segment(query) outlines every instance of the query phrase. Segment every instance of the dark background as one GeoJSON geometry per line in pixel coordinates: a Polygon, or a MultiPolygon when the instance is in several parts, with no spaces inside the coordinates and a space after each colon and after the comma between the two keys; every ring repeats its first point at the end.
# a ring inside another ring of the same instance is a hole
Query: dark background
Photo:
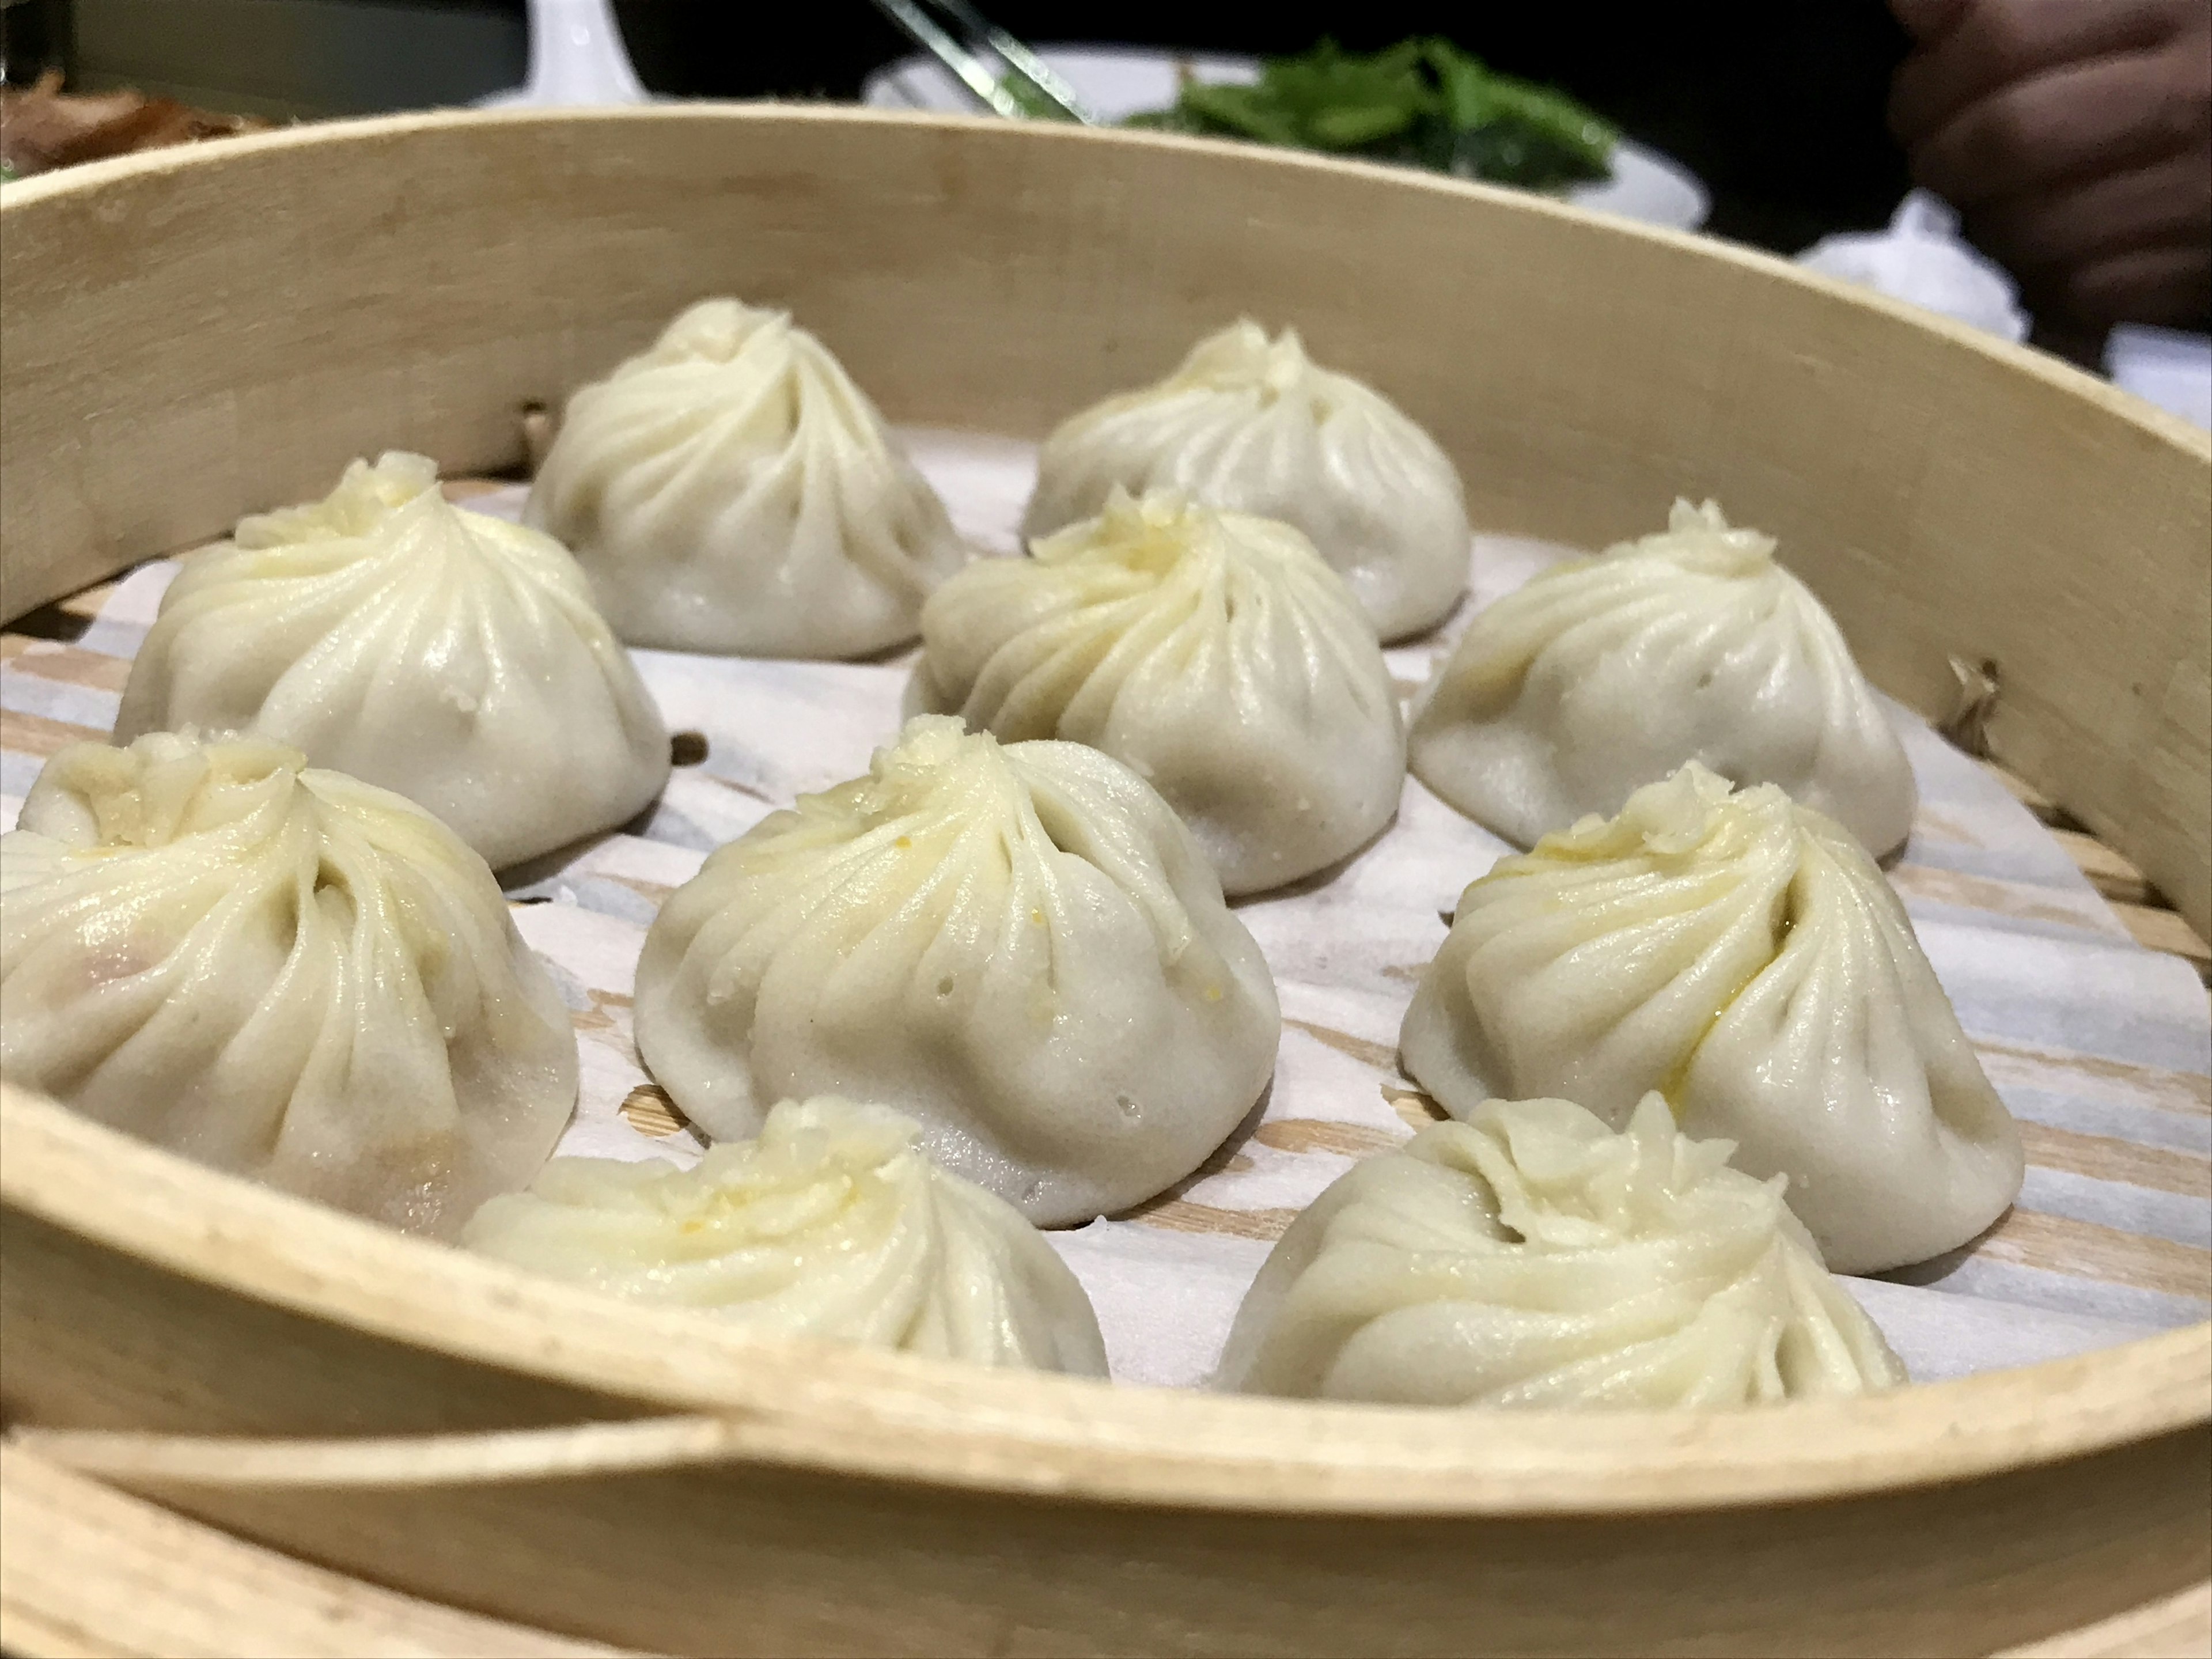
{"type": "MultiPolygon", "coordinates": [[[[993,19],[1033,42],[1113,42],[1258,55],[1303,52],[1326,33],[1352,50],[1372,51],[1412,34],[1443,33],[1504,70],[1559,85],[1699,174],[1714,194],[1713,232],[1788,253],[1832,230],[1875,228],[1886,221],[1908,185],[1903,158],[1883,127],[1887,82],[1907,44],[1882,0],[1769,0],[1761,4],[1662,0],[1616,8],[1529,0],[1515,4],[1364,0],[1328,9],[1232,6],[1212,0],[981,0],[993,19]]],[[[0,0],[10,81],[27,82],[43,61],[61,61],[80,90],[130,84],[209,107],[282,119],[459,103],[521,80],[526,42],[523,0],[0,0]]],[[[913,50],[866,0],[617,0],[616,11],[641,77],[658,93],[714,97],[854,98],[868,72],[913,50]]]]}
{"type": "MultiPolygon", "coordinates": [[[[1030,0],[982,0],[992,20],[1030,41],[1114,41],[1259,55],[1302,52],[1326,33],[1350,49],[1373,51],[1411,34],[1446,34],[1499,70],[1560,85],[1642,141],[1676,156],[1712,189],[1715,233],[1792,252],[1832,229],[1871,228],[1884,223],[1909,185],[1904,159],[1882,122],[1889,76],[1906,51],[1906,39],[1881,0],[1774,0],[1760,6],[1657,0],[1614,8],[1524,0],[1524,3],[1441,5],[1363,0],[1330,12],[1143,0],[1109,4],[1030,0]]],[[[697,0],[627,0],[617,9],[641,76],[657,90],[697,94],[854,96],[868,71],[913,50],[864,0],[818,0],[777,10],[697,0]]]]}

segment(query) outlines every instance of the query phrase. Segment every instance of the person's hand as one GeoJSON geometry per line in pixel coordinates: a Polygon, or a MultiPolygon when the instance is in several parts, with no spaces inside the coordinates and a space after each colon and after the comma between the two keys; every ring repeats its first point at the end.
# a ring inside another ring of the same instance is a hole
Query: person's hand
{"type": "Polygon", "coordinates": [[[1890,108],[1891,128],[1908,152],[1915,179],[1960,208],[1971,240],[2014,272],[2031,309],[2059,320],[2100,328],[2119,321],[2199,325],[2212,310],[2212,7],[2203,0],[1890,0],[1917,47],[1894,76],[1890,108]]]}

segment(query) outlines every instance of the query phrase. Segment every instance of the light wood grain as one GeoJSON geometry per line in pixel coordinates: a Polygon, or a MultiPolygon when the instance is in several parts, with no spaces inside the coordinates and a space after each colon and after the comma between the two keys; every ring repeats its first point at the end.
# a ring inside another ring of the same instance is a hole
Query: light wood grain
{"type": "Polygon", "coordinates": [[[623,1119],[641,1133],[661,1139],[681,1132],[690,1122],[659,1085],[648,1083],[632,1088],[617,1108],[623,1119]]]}
{"type": "Polygon", "coordinates": [[[15,634],[0,634],[0,659],[9,661],[15,672],[38,678],[119,694],[126,683],[130,664],[125,659],[86,651],[71,645],[58,645],[15,634]]]}
{"type": "MultiPolygon", "coordinates": [[[[2204,581],[2212,455],[2203,436],[2063,367],[1755,256],[1445,180],[1163,137],[815,111],[688,107],[586,116],[410,117],[114,162],[10,187],[0,204],[0,609],[15,615],[276,503],[319,495],[346,459],[404,444],[468,471],[520,459],[519,412],[603,371],[685,301],[715,290],[795,307],[897,420],[1035,434],[1080,403],[1148,377],[1239,311],[1300,326],[1322,359],[1376,380],[1452,450],[1483,527],[1595,544],[1649,527],[1674,494],[1709,495],[1765,527],[1841,619],[1877,682],[1934,716],[1951,708],[1953,657],[2001,669],[1986,734],[1996,757],[2118,848],[2203,929],[2212,913],[2212,614],[2204,581]]],[[[208,1173],[0,1085],[0,1401],[45,1450],[182,1510],[397,1592],[576,1637],[652,1649],[739,1652],[1970,1652],[2051,1638],[2183,1594],[2212,1571],[2212,1327],[2049,1365],[1856,1401],[1723,1415],[1442,1413],[1238,1400],[994,1372],[740,1331],[702,1316],[603,1301],[208,1173]]],[[[2160,1278],[2181,1264],[2128,1258],[2112,1271],[2160,1278]]]]}
{"type": "Polygon", "coordinates": [[[2212,1116],[2212,1079],[2202,1073],[2166,1069],[2067,1051],[2057,1051],[1984,1038],[1973,1045],[1985,1071],[1999,1086],[2015,1083],[2033,1088],[2045,1073],[2056,1072],[2066,1076],[2069,1085],[2105,1093],[2156,1109],[2194,1118],[2212,1116]]]}
{"type": "Polygon", "coordinates": [[[2212,1201],[2212,1159],[2200,1152],[2142,1144],[2025,1121],[2018,1125],[2031,1165],[2212,1201]]]}
{"type": "Polygon", "coordinates": [[[2207,1583],[2126,1614],[2030,1645],[2008,1650],[1997,1659],[2197,1659],[2212,1651],[2212,1583],[2207,1583]]]}
{"type": "Polygon", "coordinates": [[[0,1554],[0,1648],[28,1659],[158,1654],[186,1659],[586,1659],[619,1653],[605,1644],[565,1638],[385,1590],[258,1547],[10,1447],[0,1448],[0,1527],[8,1546],[0,1554]]]}
{"type": "Polygon", "coordinates": [[[692,1418],[465,1440],[244,1446],[118,1436],[42,1436],[35,1448],[236,1531],[322,1559],[361,1565],[420,1595],[667,1650],[775,1654],[1190,1651],[1533,1654],[1978,1652],[2016,1640],[2039,1606],[2140,1603],[2143,1586],[2202,1565],[2202,1548],[2146,1537],[2141,1516],[2187,1514],[2148,1474],[2177,1448],[2156,1442],[2100,1462],[2097,1480],[2069,1465],[1977,1486],[1860,1498],[1798,1513],[1705,1509],[1634,1527],[1599,1517],[1376,1517],[1354,1528],[1292,1512],[1230,1523],[1183,1509],[1101,1508],[1047,1500],[987,1504],[939,1486],[841,1486],[789,1470],[729,1468],[716,1461],[740,1431],[692,1418]],[[1815,1547],[1820,1571],[1803,1572],[1797,1558],[1815,1547]]]}
{"type": "MultiPolygon", "coordinates": [[[[26,1659],[75,1659],[149,1653],[218,1659],[220,1656],[377,1656],[472,1659],[495,1655],[540,1659],[625,1652],[392,1592],[244,1541],[15,1447],[0,1449],[0,1519],[12,1546],[0,1555],[0,1645],[26,1659]]],[[[2204,1652],[2212,1636],[2212,1583],[2065,1634],[2008,1650],[2003,1659],[2181,1659],[2204,1652]]]]}
{"type": "Polygon", "coordinates": [[[23,710],[0,709],[0,746],[12,751],[47,757],[70,744],[85,741],[104,742],[110,734],[106,732],[54,720],[23,710]]]}
{"type": "MultiPolygon", "coordinates": [[[[220,1659],[223,1656],[420,1656],[422,1659],[479,1659],[494,1654],[534,1659],[625,1652],[391,1591],[310,1565],[129,1495],[15,1445],[0,1449],[0,1525],[11,1544],[0,1556],[0,1646],[27,1659],[75,1659],[151,1653],[220,1659]]],[[[2104,1621],[2007,1651],[2006,1659],[2188,1659],[2212,1644],[2212,1584],[2202,1584],[2104,1621]]]]}

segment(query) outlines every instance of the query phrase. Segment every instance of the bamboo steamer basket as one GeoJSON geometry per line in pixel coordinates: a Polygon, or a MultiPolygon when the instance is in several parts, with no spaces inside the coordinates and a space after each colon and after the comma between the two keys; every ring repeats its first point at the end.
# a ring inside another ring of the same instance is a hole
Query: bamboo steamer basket
{"type": "MultiPolygon", "coordinates": [[[[2212,1632],[2212,1325],[2061,1362],[1864,1399],[1714,1415],[1443,1413],[1243,1400],[985,1370],[728,1328],[709,1319],[599,1300],[210,1172],[8,1089],[0,1113],[8,1641],[23,1651],[941,1653],[1236,1652],[2123,1653],[2201,1647],[2212,1632]]],[[[11,617],[150,556],[220,535],[241,512],[319,494],[346,459],[404,444],[462,473],[518,464],[519,419],[638,347],[684,301],[716,291],[797,308],[896,420],[1037,436],[1069,409],[1163,371],[1200,334],[1241,313],[1299,325],[1322,359],[1382,384],[1455,456],[1480,526],[1592,544],[1705,492],[1779,535],[1881,686],[1937,719],[1954,712],[1959,661],[1999,689],[1976,713],[1993,752],[2136,863],[2202,933],[2212,931],[2212,456],[2203,435],[2060,365],[1747,252],[1449,180],[1170,137],[817,109],[690,106],[587,114],[400,117],[125,159],[9,187],[0,212],[0,556],[11,617]]]]}

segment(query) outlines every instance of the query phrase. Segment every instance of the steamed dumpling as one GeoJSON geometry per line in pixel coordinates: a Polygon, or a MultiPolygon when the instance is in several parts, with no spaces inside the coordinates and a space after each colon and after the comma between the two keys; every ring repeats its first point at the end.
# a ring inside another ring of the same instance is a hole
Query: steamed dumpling
{"type": "Polygon", "coordinates": [[[1364,1160],[1295,1219],[1267,1259],[1237,1317],[1220,1375],[1224,1385],[1252,1393],[1433,1407],[1717,1408],[1882,1389],[1905,1382],[1905,1369],[1784,1204],[1780,1181],[1760,1182],[1729,1167],[1729,1143],[1684,1136],[1658,1094],[1645,1095],[1621,1133],[1565,1100],[1487,1101],[1467,1121],[1425,1129],[1403,1148],[1364,1160]]]}
{"type": "Polygon", "coordinates": [[[1400,639],[1436,624],[1451,611],[1468,583],[1472,546],[1461,480],[1450,460],[1426,433],[1378,392],[1356,380],[1316,366],[1292,330],[1272,340],[1249,319],[1199,343],[1176,372],[1157,385],[1111,398],[1068,420],[1046,441],[1024,532],[1033,538],[1098,514],[1116,486],[1135,493],[1172,486],[1207,504],[1285,521],[1302,532],[1349,584],[1383,641],[1400,639]]]}
{"type": "Polygon", "coordinates": [[[619,825],[653,800],[670,775],[670,740],[649,693],[601,616],[573,558],[548,536],[447,503],[428,459],[395,451],[374,465],[356,460],[324,501],[241,520],[233,540],[189,557],[130,672],[116,726],[118,740],[185,726],[252,735],[299,748],[314,763],[403,793],[443,820],[497,869],[619,825]]]}
{"type": "Polygon", "coordinates": [[[843,659],[875,653],[913,639],[926,595],[969,556],[938,496],[893,442],[878,411],[821,342],[781,313],[720,299],[699,302],[676,317],[653,346],[575,393],[531,492],[525,518],[573,547],[615,629],[631,645],[772,657],[843,659]]]}
{"type": "Polygon", "coordinates": [[[647,935],[636,978],[635,1031],[640,1054],[682,1110],[718,1139],[753,1136],[773,1102],[828,1092],[893,1105],[921,1122],[926,1149],[944,1167],[1006,1198],[1039,1225],[1084,1221],[1151,1197],[1198,1166],[1248,1112],[1272,1073],[1280,1028],[1269,969],[1188,831],[1156,792],[1117,760],[1073,743],[1031,742],[1005,746],[945,717],[921,717],[873,759],[869,775],[780,811],[717,853],[665,903],[647,935]]]}
{"type": "Polygon", "coordinates": [[[1456,808],[1522,847],[1589,813],[1615,813],[1632,791],[1694,760],[1740,784],[1776,783],[1801,802],[1840,822],[1879,856],[1905,841],[1917,802],[1904,749],[1830,615],[1800,580],[1773,561],[1774,539],[1753,530],[1729,528],[1716,505],[1676,501],[1667,531],[1547,571],[1478,615],[1433,681],[1412,723],[1411,762],[1417,776],[1456,808]]]}
{"type": "Polygon", "coordinates": [[[2015,1124],[1985,1077],[1894,893],[1863,847],[1839,825],[1766,784],[1739,793],[1693,762],[1673,777],[1636,792],[1616,820],[1588,819],[1501,863],[1462,893],[1450,933],[1419,983],[1401,1036],[1407,1069],[1446,1109],[1464,1119],[1492,1096],[1569,1097],[1619,1125],[1649,1090],[1663,1092],[1686,1134],[1736,1142],[1735,1164],[1754,1176],[1787,1175],[1789,1201],[1837,1272],[1869,1273],[1920,1261],[1969,1242],[2002,1214],[2021,1189],[2025,1157],[2015,1124]]]}
{"type": "Polygon", "coordinates": [[[1392,817],[1404,783],[1404,738],[1394,688],[1379,646],[1351,592],[1296,529],[1272,520],[1196,506],[1171,491],[1133,500],[1116,487],[1102,515],[1036,543],[1031,558],[978,562],[943,586],[925,607],[918,690],[925,707],[955,712],[1006,741],[1054,737],[1091,745],[1121,759],[1154,786],[1189,825],[1231,895],[1262,890],[1310,873],[1358,848],[1392,817]]]}
{"type": "Polygon", "coordinates": [[[492,1199],[467,1225],[463,1242],[479,1254],[630,1299],[705,1310],[761,1329],[832,1338],[973,1363],[1105,1376],[1103,1343],[1088,1296],[1042,1235],[1001,1199],[936,1168],[918,1147],[919,1125],[891,1109],[827,1097],[774,1106],[757,1139],[717,1145],[690,1171],[655,1159],[635,1163],[577,1158],[556,1158],[526,1193],[492,1199]]]}
{"type": "Polygon", "coordinates": [[[578,1095],[578,1056],[572,1024],[545,970],[520,938],[487,865],[443,825],[404,798],[331,771],[307,769],[299,752],[262,741],[213,742],[157,732],[122,749],[79,743],[54,755],[27,795],[17,829],[0,840],[0,1071],[99,1120],[194,1158],[412,1231],[450,1235],[486,1197],[524,1184],[550,1154],[578,1095]]]}

